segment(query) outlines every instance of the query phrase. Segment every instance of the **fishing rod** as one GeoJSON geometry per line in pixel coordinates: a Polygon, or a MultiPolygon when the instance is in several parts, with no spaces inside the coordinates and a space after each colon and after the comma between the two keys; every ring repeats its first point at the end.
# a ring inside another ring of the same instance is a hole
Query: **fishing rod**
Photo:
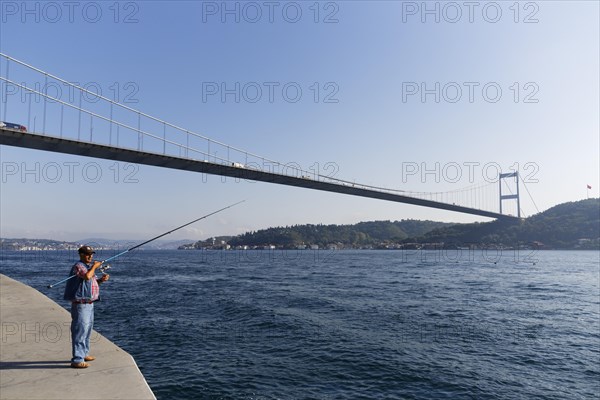
{"type": "MultiPolygon", "coordinates": [[[[151,242],[169,234],[185,227],[201,220],[235,206],[246,201],[244,200],[238,202],[205,215],[192,221],[178,227],[132,247],[120,253],[105,260],[101,261],[101,266],[109,261],[113,260],[131,251],[151,242]]],[[[54,284],[48,285],[48,288],[52,288],[57,285],[67,281],[77,275],[72,275],[54,284]]],[[[108,266],[103,267],[105,268],[100,267],[102,272],[112,267],[108,266]]]]}

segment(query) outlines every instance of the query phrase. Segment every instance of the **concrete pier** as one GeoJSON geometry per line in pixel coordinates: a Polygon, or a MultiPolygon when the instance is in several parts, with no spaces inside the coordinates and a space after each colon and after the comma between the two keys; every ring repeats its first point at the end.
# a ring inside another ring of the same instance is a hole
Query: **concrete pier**
{"type": "Polygon", "coordinates": [[[92,335],[91,352],[96,358],[88,369],[74,369],[70,367],[71,352],[70,335],[70,314],[64,308],[33,288],[0,274],[0,321],[1,325],[0,350],[0,399],[41,399],[45,400],[92,399],[156,399],[133,359],[129,354],[96,332],[92,335]]]}

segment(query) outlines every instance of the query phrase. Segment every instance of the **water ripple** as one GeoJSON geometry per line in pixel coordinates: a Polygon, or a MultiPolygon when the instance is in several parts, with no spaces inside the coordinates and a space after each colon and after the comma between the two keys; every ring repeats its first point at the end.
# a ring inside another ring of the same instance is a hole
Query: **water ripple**
{"type": "MultiPolygon", "coordinates": [[[[225,253],[201,258],[194,252],[147,252],[138,252],[113,265],[112,280],[102,288],[103,298],[97,309],[95,328],[132,354],[159,399],[517,399],[595,399],[600,393],[600,306],[598,252],[539,252],[537,265],[521,265],[502,259],[496,264],[472,261],[444,262],[432,255],[426,259],[407,260],[399,251],[334,252],[321,260],[309,251],[291,259],[267,253],[225,253]]],[[[23,254],[3,254],[1,272],[33,286],[62,303],[60,291],[48,291],[33,272],[41,268],[60,279],[65,269],[54,260],[32,266],[22,262],[23,254]]]]}

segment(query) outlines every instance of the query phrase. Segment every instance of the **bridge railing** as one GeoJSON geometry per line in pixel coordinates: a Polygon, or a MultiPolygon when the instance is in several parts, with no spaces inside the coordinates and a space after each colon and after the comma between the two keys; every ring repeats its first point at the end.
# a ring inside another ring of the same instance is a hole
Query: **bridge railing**
{"type": "Polygon", "coordinates": [[[4,54],[0,52],[0,76],[1,94],[0,119],[26,125],[29,131],[33,133],[91,143],[104,145],[232,166],[277,171],[281,174],[298,177],[311,177],[318,180],[329,180],[329,176],[301,169],[290,163],[283,163],[255,154],[183,128],[140,111],[102,95],[92,87],[83,87],[75,83],[65,80],[4,54]]]}
{"type": "Polygon", "coordinates": [[[26,125],[31,133],[157,154],[242,168],[273,172],[283,175],[395,194],[416,198],[480,209],[497,210],[497,201],[484,200],[489,198],[498,199],[498,194],[484,195],[484,191],[497,190],[496,185],[479,185],[448,192],[416,192],[363,184],[323,174],[318,171],[303,169],[295,163],[282,163],[224,143],[160,119],[105,96],[93,85],[84,86],[65,80],[0,52],[0,121],[7,121],[26,125]]]}

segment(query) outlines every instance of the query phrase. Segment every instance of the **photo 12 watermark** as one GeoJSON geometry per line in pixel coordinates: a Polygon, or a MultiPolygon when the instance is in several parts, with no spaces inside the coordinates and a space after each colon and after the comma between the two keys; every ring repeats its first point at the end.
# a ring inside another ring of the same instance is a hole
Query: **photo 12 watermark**
{"type": "Polygon", "coordinates": [[[88,183],[93,184],[101,182],[111,182],[115,184],[136,184],[140,182],[139,177],[139,165],[131,163],[123,163],[115,162],[107,167],[93,161],[84,163],[76,161],[46,162],[22,162],[4,161],[0,163],[1,174],[0,172],[1,180],[2,184],[15,183],[20,183],[22,184],[33,183],[37,184],[42,183],[54,184],[59,183],[88,183]]]}
{"type": "Polygon", "coordinates": [[[443,163],[441,162],[432,162],[434,163],[409,161],[401,163],[401,175],[402,183],[407,183],[411,181],[423,183],[433,182],[438,183],[442,182],[451,183],[457,183],[462,182],[470,184],[480,182],[493,183],[497,183],[503,171],[519,172],[521,180],[526,183],[540,183],[537,175],[540,169],[538,164],[534,162],[527,162],[523,163],[515,162],[504,167],[500,163],[491,161],[485,163],[473,161],[464,161],[460,162],[452,161],[443,163]]]}
{"type": "Polygon", "coordinates": [[[296,24],[305,21],[317,24],[339,24],[340,3],[329,1],[301,1],[297,2],[291,1],[283,2],[277,1],[201,1],[201,17],[202,23],[208,23],[215,22],[225,24],[249,24],[266,23],[273,24],[277,23],[296,24]]]}
{"type": "Polygon", "coordinates": [[[281,82],[275,81],[269,81],[259,82],[255,81],[247,82],[202,82],[202,103],[214,102],[227,103],[284,103],[293,104],[303,102],[310,102],[322,104],[336,104],[340,102],[339,96],[340,88],[336,82],[331,81],[325,82],[312,82],[309,84],[305,84],[294,81],[281,82]]]}
{"type": "Polygon", "coordinates": [[[27,83],[29,82],[19,82],[19,85],[4,81],[0,81],[0,91],[3,101],[7,102],[16,100],[22,103],[41,103],[45,101],[49,103],[53,103],[61,101],[72,104],[95,104],[105,98],[116,103],[131,104],[135,104],[139,103],[138,95],[140,90],[139,86],[135,81],[117,82],[112,82],[105,84],[97,82],[68,82],[52,81],[43,83],[39,82],[27,83]]]}
{"type": "Polygon", "coordinates": [[[1,1],[0,6],[0,22],[5,23],[15,22],[24,24],[33,23],[45,23],[49,24],[62,23],[87,23],[94,24],[104,22],[111,22],[117,24],[136,24],[140,22],[140,9],[142,2],[138,1],[1,1]]]}
{"type": "Polygon", "coordinates": [[[453,81],[449,82],[413,82],[408,82],[404,81],[402,85],[401,93],[402,97],[402,103],[463,103],[488,103],[493,104],[501,102],[503,100],[526,104],[536,104],[540,102],[539,97],[540,87],[538,83],[534,82],[514,82],[509,85],[500,83],[493,81],[483,82],[471,81],[457,82],[453,81]]]}
{"type": "Polygon", "coordinates": [[[195,249],[189,248],[185,251],[193,251],[198,253],[197,258],[204,263],[211,263],[216,262],[225,265],[236,265],[243,266],[252,263],[260,262],[266,267],[288,262],[295,263],[295,262],[320,263],[331,259],[339,255],[340,250],[333,246],[305,245],[297,245],[293,248],[281,248],[274,245],[263,244],[257,245],[241,245],[217,244],[217,247],[211,248],[199,248],[195,249]]]}
{"type": "Polygon", "coordinates": [[[437,263],[449,266],[453,264],[463,265],[467,264],[517,265],[536,265],[539,261],[538,254],[541,249],[540,244],[534,242],[528,243],[514,242],[501,243],[490,240],[489,242],[471,243],[473,242],[452,244],[442,243],[404,243],[398,246],[400,263],[422,263],[426,262],[437,263]]]}
{"type": "Polygon", "coordinates": [[[450,24],[464,23],[473,24],[477,23],[496,24],[506,20],[514,23],[533,24],[539,23],[540,6],[538,2],[504,1],[500,2],[460,1],[404,1],[401,5],[402,23],[434,23],[439,24],[443,23],[450,24]]]}
{"type": "Polygon", "coordinates": [[[481,343],[482,341],[500,343],[509,343],[512,345],[541,340],[543,333],[542,327],[538,325],[527,326],[517,325],[499,325],[487,323],[471,324],[458,323],[453,321],[442,323],[431,323],[411,320],[406,321],[403,316],[397,316],[398,322],[397,339],[399,343],[405,344],[417,342],[422,343],[481,343]]]}
{"type": "MultiPolygon", "coordinates": [[[[279,163],[274,161],[263,160],[260,162],[253,161],[245,162],[230,162],[230,166],[236,170],[237,174],[231,174],[234,176],[222,176],[219,178],[222,183],[230,182],[232,178],[236,183],[243,182],[254,183],[257,181],[251,178],[254,172],[263,172],[270,175],[274,178],[281,175],[308,181],[323,181],[336,180],[340,169],[339,165],[335,162],[315,162],[307,166],[303,167],[300,163],[294,162],[279,163]]],[[[223,163],[218,158],[218,152],[214,152],[205,162],[210,162],[212,157],[215,157],[214,163],[223,163]]],[[[201,180],[203,184],[209,182],[209,174],[205,173],[201,173],[201,180]]]]}
{"type": "MultiPolygon", "coordinates": [[[[0,344],[7,345],[19,343],[56,343],[63,341],[70,343],[71,341],[70,321],[42,321],[44,322],[36,321],[19,322],[15,321],[3,321],[0,325],[0,344]]],[[[99,333],[94,331],[91,335],[90,340],[91,343],[96,343],[102,338],[99,333]]]]}

